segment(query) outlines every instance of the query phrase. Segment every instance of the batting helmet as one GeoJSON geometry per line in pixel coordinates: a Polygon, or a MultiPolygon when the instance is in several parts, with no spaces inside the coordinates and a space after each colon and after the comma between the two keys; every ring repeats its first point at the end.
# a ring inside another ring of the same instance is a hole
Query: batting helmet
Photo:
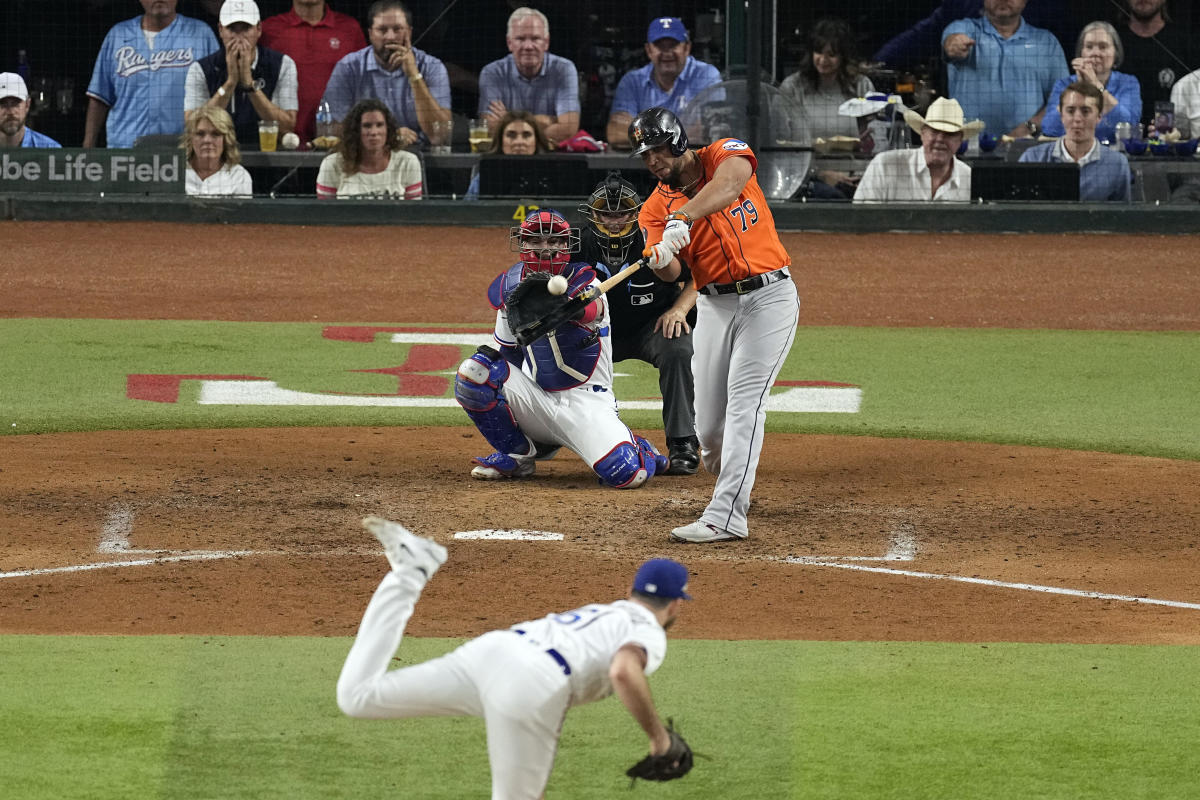
{"type": "Polygon", "coordinates": [[[639,155],[661,145],[669,145],[671,154],[676,157],[683,155],[688,149],[687,135],[675,114],[663,107],[653,107],[638,114],[630,124],[628,134],[634,148],[632,155],[639,155]]]}
{"type": "Polygon", "coordinates": [[[553,210],[544,209],[531,212],[520,225],[510,229],[510,250],[519,253],[525,267],[524,274],[537,271],[560,275],[571,261],[571,254],[579,251],[580,243],[579,229],[571,227],[562,215],[553,210]]]}
{"type": "Polygon", "coordinates": [[[603,251],[603,261],[610,267],[626,264],[629,249],[638,235],[638,214],[643,202],[633,185],[614,171],[609,173],[605,179],[596,185],[587,202],[580,205],[578,210],[589,222],[603,251]]]}

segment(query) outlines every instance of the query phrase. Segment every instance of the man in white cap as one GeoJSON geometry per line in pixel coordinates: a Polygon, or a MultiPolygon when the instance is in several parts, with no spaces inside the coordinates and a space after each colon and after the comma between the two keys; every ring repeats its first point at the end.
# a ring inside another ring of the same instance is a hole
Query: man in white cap
{"type": "Polygon", "coordinates": [[[192,64],[188,70],[184,106],[185,119],[201,106],[215,106],[226,110],[233,119],[239,144],[244,148],[258,149],[258,124],[261,120],[277,122],[280,137],[295,128],[298,109],[298,80],[295,62],[288,56],[258,44],[262,31],[258,4],[252,0],[224,0],[219,13],[219,33],[223,48],[192,64]]]}
{"type": "Polygon", "coordinates": [[[970,201],[971,171],[969,166],[955,157],[964,138],[977,134],[982,128],[982,122],[964,123],[962,108],[956,100],[939,97],[931,104],[925,117],[910,109],[905,109],[904,116],[909,126],[921,135],[922,149],[890,150],[873,157],[858,185],[854,197],[855,203],[888,202],[970,201]]]}
{"type": "Polygon", "coordinates": [[[628,127],[634,117],[651,107],[663,107],[678,116],[692,99],[705,89],[722,81],[717,67],[692,57],[690,35],[679,17],[661,17],[653,20],[648,28],[645,50],[649,63],[625,74],[617,85],[606,130],[607,141],[614,147],[629,148],[628,127]]]}
{"type": "Polygon", "coordinates": [[[30,102],[27,87],[23,79],[18,73],[0,73],[0,148],[17,147],[32,147],[55,148],[61,147],[60,143],[44,135],[27,128],[25,123],[30,107],[30,102]]]}

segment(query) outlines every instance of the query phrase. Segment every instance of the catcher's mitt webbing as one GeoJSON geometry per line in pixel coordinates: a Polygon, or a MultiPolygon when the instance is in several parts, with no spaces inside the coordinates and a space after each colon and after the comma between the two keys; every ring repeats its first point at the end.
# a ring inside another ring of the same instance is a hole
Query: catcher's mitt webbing
{"type": "Polygon", "coordinates": [[[667,730],[671,740],[670,746],[666,752],[658,755],[648,755],[625,771],[626,775],[632,779],[631,786],[640,778],[651,781],[666,781],[681,778],[689,772],[693,765],[693,754],[689,745],[674,727],[673,720],[668,719],[667,730]]]}

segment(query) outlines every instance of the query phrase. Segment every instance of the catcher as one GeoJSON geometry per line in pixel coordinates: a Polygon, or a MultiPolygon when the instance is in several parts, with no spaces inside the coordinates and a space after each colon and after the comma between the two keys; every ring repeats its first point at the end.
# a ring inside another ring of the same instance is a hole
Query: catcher
{"type": "Polygon", "coordinates": [[[607,487],[636,488],[667,467],[667,459],[647,440],[633,434],[620,418],[612,387],[612,348],[607,303],[593,269],[587,264],[572,262],[571,254],[579,250],[579,232],[554,210],[536,210],[510,232],[510,244],[522,259],[497,277],[488,288],[489,302],[498,310],[494,336],[498,349],[484,346],[460,365],[455,381],[455,397],[496,453],[474,459],[473,478],[488,480],[529,477],[535,472],[535,458],[546,457],[561,445],[580,455],[607,487]],[[561,296],[548,291],[552,280],[566,283],[561,296]]]}
{"type": "Polygon", "coordinates": [[[561,729],[568,709],[615,694],[648,737],[651,754],[625,773],[630,776],[662,781],[684,776],[692,766],[692,752],[681,736],[659,719],[647,678],[662,664],[666,653],[666,634],[687,599],[688,569],[669,559],[650,559],[637,569],[627,600],[584,606],[486,633],[437,659],[388,671],[424,586],[447,558],[447,549],[388,520],[368,516],[363,524],[381,543],[391,567],[371,598],[337,684],[337,705],[347,716],[372,719],[456,715],[483,717],[485,724],[494,798],[541,798],[551,772],[561,729]]]}

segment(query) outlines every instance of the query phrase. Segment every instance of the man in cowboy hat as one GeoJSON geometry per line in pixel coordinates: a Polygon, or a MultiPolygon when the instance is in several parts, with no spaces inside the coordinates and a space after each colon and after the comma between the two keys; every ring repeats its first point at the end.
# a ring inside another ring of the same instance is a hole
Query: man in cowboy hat
{"type": "Polygon", "coordinates": [[[982,128],[982,122],[964,123],[963,111],[956,99],[938,98],[931,104],[925,118],[912,109],[905,109],[904,116],[909,126],[921,135],[922,149],[889,150],[874,157],[863,174],[854,196],[854,202],[889,202],[970,201],[971,171],[969,166],[955,157],[964,138],[977,134],[982,128]]]}

